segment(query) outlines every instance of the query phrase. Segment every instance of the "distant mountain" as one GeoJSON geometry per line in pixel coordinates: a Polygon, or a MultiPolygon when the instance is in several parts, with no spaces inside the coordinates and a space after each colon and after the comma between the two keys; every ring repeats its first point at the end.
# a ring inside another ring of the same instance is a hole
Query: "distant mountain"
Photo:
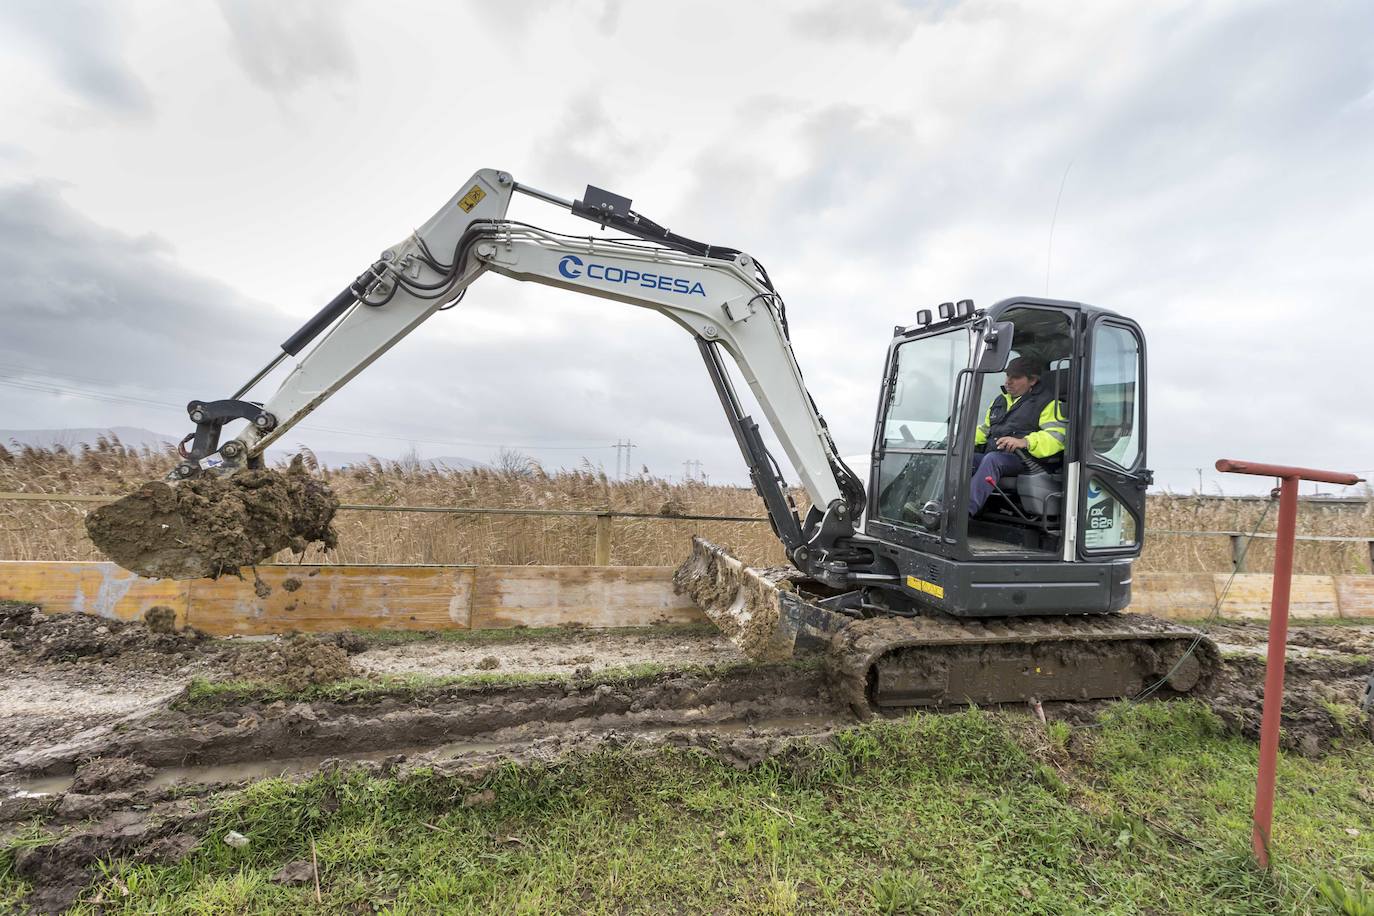
{"type": "MultiPolygon", "coordinates": [[[[122,445],[130,448],[160,450],[178,444],[179,438],[136,427],[118,426],[107,428],[21,429],[0,429],[0,445],[51,449],[59,446],[75,452],[83,443],[94,445],[102,436],[108,439],[116,437],[122,445]]],[[[314,451],[316,458],[324,466],[335,469],[368,463],[374,456],[366,452],[314,451]]],[[[464,470],[490,467],[484,463],[456,456],[445,456],[431,459],[421,459],[419,465],[427,469],[464,470]]],[[[270,448],[266,451],[270,463],[287,462],[297,453],[295,449],[270,448]]]]}
{"type": "Polygon", "coordinates": [[[160,450],[167,445],[175,445],[178,439],[140,428],[121,426],[107,428],[84,428],[0,430],[0,443],[8,447],[15,443],[21,446],[50,449],[61,446],[73,451],[83,443],[94,445],[100,437],[117,437],[124,446],[137,449],[148,448],[160,450]]]}

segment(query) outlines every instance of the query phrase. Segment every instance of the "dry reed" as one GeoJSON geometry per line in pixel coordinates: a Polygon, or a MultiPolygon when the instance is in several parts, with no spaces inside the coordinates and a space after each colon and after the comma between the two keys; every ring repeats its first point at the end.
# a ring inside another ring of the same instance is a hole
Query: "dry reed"
{"type": "MultiPolygon", "coordinates": [[[[750,488],[676,483],[645,477],[616,482],[591,469],[549,475],[532,462],[511,462],[503,470],[435,471],[407,463],[371,461],[367,466],[321,471],[344,503],[628,512],[673,515],[763,516],[762,503],[750,488]]],[[[306,554],[305,562],[538,565],[572,565],[593,563],[595,519],[588,517],[529,517],[393,512],[343,511],[338,516],[340,547],[306,554]]],[[[73,494],[122,494],[145,480],[161,478],[176,460],[169,451],[132,450],[110,438],[76,449],[0,448],[0,491],[73,494]]],[[[1217,572],[1231,569],[1231,541],[1224,536],[1202,537],[1163,534],[1164,530],[1251,532],[1264,511],[1265,502],[1166,495],[1150,497],[1146,546],[1141,569],[1180,572],[1217,572]]],[[[618,518],[613,521],[611,563],[618,565],[676,565],[684,555],[689,537],[696,533],[731,547],[746,562],[763,565],[782,564],[785,556],[767,524],[618,518]]],[[[85,536],[83,520],[90,503],[0,500],[0,560],[102,560],[85,536]]],[[[1301,534],[1374,538],[1374,501],[1325,505],[1309,501],[1302,504],[1298,523],[1301,534]]],[[[1370,573],[1369,544],[1299,542],[1295,563],[1300,573],[1370,573]]],[[[1271,569],[1273,541],[1255,540],[1245,561],[1248,572],[1271,569]]],[[[1260,530],[1273,532],[1276,512],[1271,509],[1260,530]]]]}

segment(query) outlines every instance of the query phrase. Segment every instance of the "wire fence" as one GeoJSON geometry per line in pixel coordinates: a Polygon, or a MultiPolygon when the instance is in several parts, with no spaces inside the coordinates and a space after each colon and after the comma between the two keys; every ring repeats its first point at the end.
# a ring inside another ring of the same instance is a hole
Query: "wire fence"
{"type": "MultiPolygon", "coordinates": [[[[558,509],[343,503],[339,507],[341,541],[354,547],[327,552],[316,550],[310,561],[344,563],[411,562],[415,563],[464,562],[561,565],[671,565],[688,536],[699,533],[732,546],[743,541],[753,546],[740,552],[748,563],[784,563],[779,546],[766,535],[760,547],[757,526],[769,522],[765,516],[627,511],[608,508],[558,509]],[[363,521],[359,515],[463,517],[459,525],[409,520],[381,527],[363,521]],[[511,521],[499,527],[492,522],[503,518],[511,521]]],[[[1272,553],[1273,533],[1222,529],[1147,528],[1142,568],[1172,571],[1263,571],[1272,553]],[[1205,545],[1179,550],[1176,539],[1205,539],[1205,545]]],[[[100,558],[84,536],[84,508],[114,501],[118,496],[95,494],[0,492],[0,503],[65,504],[71,511],[65,523],[77,529],[73,537],[22,538],[24,528],[51,531],[58,519],[48,516],[26,520],[11,511],[12,524],[0,529],[0,559],[72,560],[100,558]]],[[[1298,543],[1312,552],[1305,572],[1366,573],[1374,570],[1374,534],[1338,535],[1299,534],[1298,543]]]]}

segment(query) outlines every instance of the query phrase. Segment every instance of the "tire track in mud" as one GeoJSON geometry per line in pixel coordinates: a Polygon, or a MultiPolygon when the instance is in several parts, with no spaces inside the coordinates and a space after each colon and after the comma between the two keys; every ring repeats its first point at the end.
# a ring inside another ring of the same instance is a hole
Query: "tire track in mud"
{"type": "Polygon", "coordinates": [[[787,720],[848,719],[830,697],[821,669],[782,666],[740,668],[724,673],[672,673],[616,682],[575,681],[493,686],[453,686],[346,701],[240,702],[204,708],[186,702],[184,694],[164,707],[77,735],[74,739],[53,746],[19,751],[0,761],[0,774],[28,777],[72,773],[81,760],[93,757],[125,758],[152,767],[184,767],[271,759],[363,754],[394,749],[416,750],[496,734],[508,740],[545,738],[571,732],[602,731],[635,732],[787,720]]]}
{"type": "MultiPolygon", "coordinates": [[[[780,735],[828,730],[858,721],[834,693],[821,666],[741,666],[717,672],[677,672],[609,682],[584,679],[505,685],[459,685],[367,695],[358,699],[282,701],[233,700],[204,705],[189,702],[185,692],[164,705],[86,731],[58,744],[21,750],[0,760],[0,784],[73,773],[83,759],[120,758],[159,769],[326,757],[374,758],[386,752],[403,752],[408,756],[462,743],[504,745],[506,756],[519,757],[521,746],[549,740],[576,740],[589,734],[651,735],[677,729],[724,733],[760,723],[780,735]]],[[[1371,672],[1368,661],[1350,657],[1290,659],[1283,719],[1285,748],[1314,756],[1346,738],[1374,739],[1374,718],[1358,711],[1361,688],[1371,672]]],[[[1214,694],[1204,699],[1232,730],[1256,738],[1262,700],[1263,662],[1255,657],[1229,658],[1214,694]]],[[[1094,716],[1105,702],[1053,704],[1052,715],[1072,720],[1094,716]]]]}

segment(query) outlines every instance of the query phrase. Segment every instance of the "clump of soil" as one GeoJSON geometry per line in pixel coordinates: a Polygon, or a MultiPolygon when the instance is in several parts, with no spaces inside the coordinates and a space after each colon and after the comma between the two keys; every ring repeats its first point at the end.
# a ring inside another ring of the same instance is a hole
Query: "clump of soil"
{"type": "Polygon", "coordinates": [[[489,655],[484,657],[478,662],[476,668],[484,670],[493,670],[500,667],[500,659],[494,655],[489,655]]]}
{"type": "Polygon", "coordinates": [[[92,542],[116,563],[136,574],[154,578],[189,579],[235,574],[287,548],[301,553],[313,541],[332,548],[338,540],[331,523],[339,501],[324,482],[308,475],[298,455],[286,472],[269,469],[244,469],[226,477],[206,475],[173,485],[158,481],[146,483],[132,494],[89,513],[85,525],[92,542]]]}
{"type": "MultiPolygon", "coordinates": [[[[61,662],[84,660],[109,660],[127,656],[132,661],[142,659],[149,653],[164,655],[188,655],[206,638],[201,633],[189,627],[179,632],[156,629],[140,621],[124,621],[78,613],[46,614],[35,604],[0,601],[0,640],[7,641],[14,650],[38,660],[61,662]]],[[[166,618],[158,613],[159,625],[166,618]]],[[[162,608],[166,612],[174,617],[170,608],[162,608]]]]}
{"type": "MultiPolygon", "coordinates": [[[[1374,714],[1360,710],[1363,686],[1372,671],[1367,660],[1348,656],[1336,657],[1289,658],[1286,665],[1280,743],[1283,748],[1314,757],[1344,740],[1374,740],[1374,714]]],[[[1264,700],[1265,663],[1263,658],[1229,658],[1209,704],[1230,729],[1258,741],[1264,700]]]]}
{"type": "Polygon", "coordinates": [[[154,769],[127,758],[115,757],[113,758],[95,758],[84,763],[79,766],[69,792],[87,795],[101,794],[111,792],[144,782],[152,776],[154,769]]]}
{"type": "Polygon", "coordinates": [[[264,645],[258,651],[241,653],[233,666],[234,676],[250,680],[268,682],[291,691],[298,691],[310,686],[326,684],[358,676],[358,672],[351,663],[348,651],[333,640],[324,641],[298,635],[280,643],[264,645]]]}
{"type": "Polygon", "coordinates": [[[287,593],[292,593],[301,588],[302,584],[300,579],[293,577],[287,577],[281,582],[281,586],[287,593]]]}
{"type": "Polygon", "coordinates": [[[162,605],[157,605],[148,609],[143,615],[144,623],[150,632],[158,634],[171,634],[176,632],[175,617],[175,612],[172,608],[162,605]]]}
{"type": "Polygon", "coordinates": [[[124,857],[139,863],[174,863],[188,856],[200,842],[192,831],[202,830],[209,811],[196,811],[184,802],[173,816],[155,818],[151,812],[138,810],[117,810],[92,824],[73,829],[52,843],[16,849],[13,858],[14,873],[32,884],[32,888],[23,901],[30,911],[42,913],[64,913],[99,873],[96,866],[102,860],[124,857]]]}

